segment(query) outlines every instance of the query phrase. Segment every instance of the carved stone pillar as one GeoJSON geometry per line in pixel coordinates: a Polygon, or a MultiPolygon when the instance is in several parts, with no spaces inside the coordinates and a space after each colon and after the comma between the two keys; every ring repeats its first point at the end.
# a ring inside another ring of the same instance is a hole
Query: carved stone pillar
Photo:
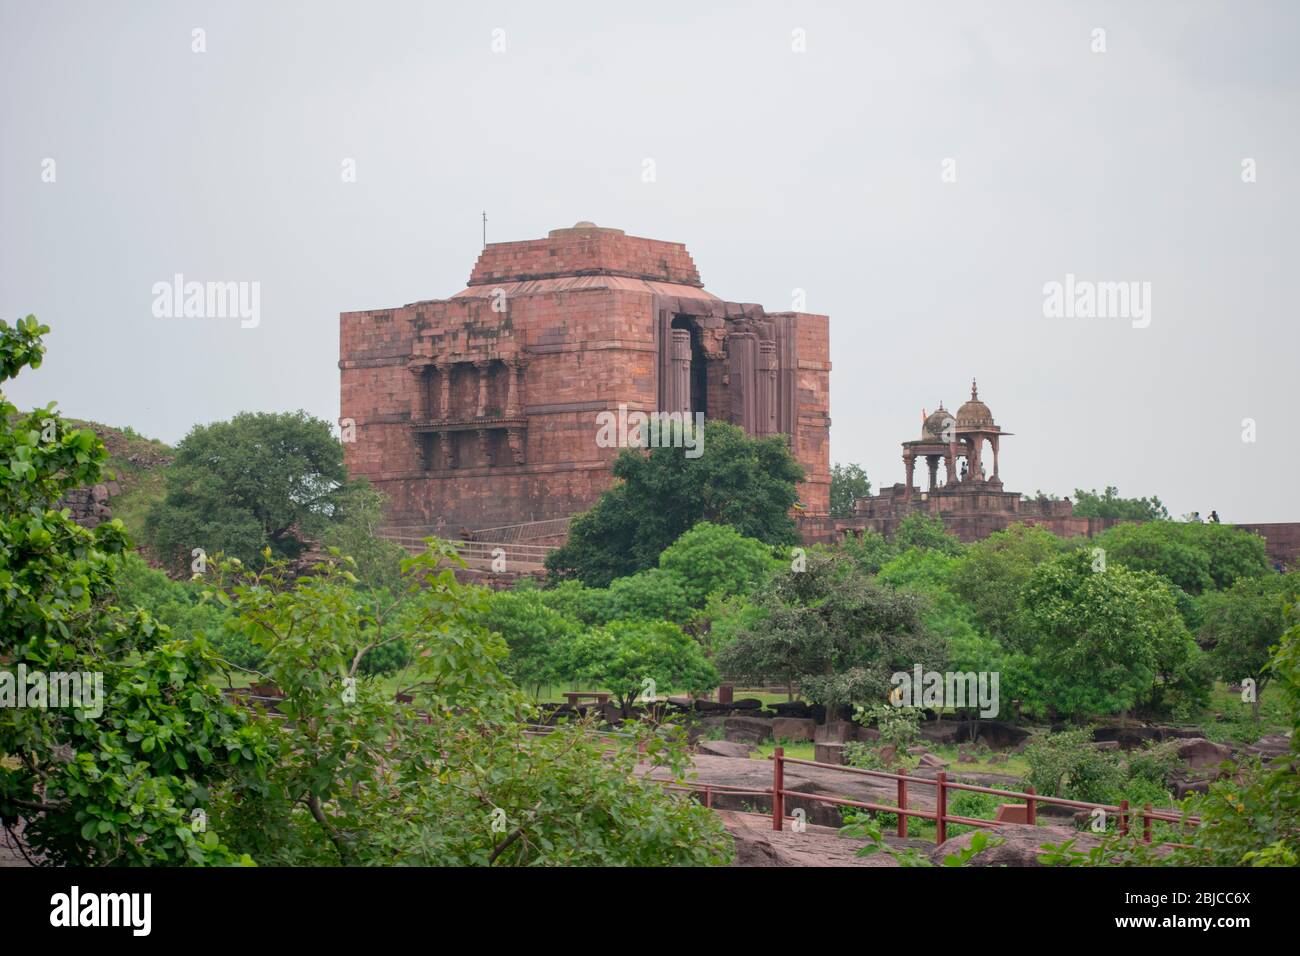
{"type": "Polygon", "coordinates": [[[910,454],[905,454],[903,457],[906,472],[905,489],[903,499],[906,502],[910,501],[912,495],[914,471],[914,457],[910,454]]]}
{"type": "Polygon", "coordinates": [[[478,372],[478,391],[476,411],[476,417],[481,418],[486,416],[488,393],[488,376],[491,362],[487,360],[476,360],[472,363],[478,372]]]}
{"type": "Polygon", "coordinates": [[[520,397],[523,362],[516,358],[506,360],[507,388],[506,417],[511,418],[519,417],[521,413],[520,397]]]}
{"type": "Polygon", "coordinates": [[[728,389],[731,395],[732,421],[752,435],[757,433],[758,415],[756,388],[758,361],[757,338],[752,332],[732,332],[727,339],[729,384],[728,389]]]}
{"type": "Polygon", "coordinates": [[[936,489],[938,468],[938,456],[927,456],[927,461],[929,476],[929,480],[928,491],[932,492],[936,489]]]}
{"type": "Polygon", "coordinates": [[[452,437],[452,433],[447,431],[443,431],[438,433],[439,446],[445,467],[449,469],[454,469],[458,466],[455,458],[452,437]]]}
{"type": "Polygon", "coordinates": [[[490,466],[494,464],[491,445],[491,431],[486,429],[478,429],[477,434],[478,458],[480,464],[490,466]]]}
{"type": "Polygon", "coordinates": [[[777,394],[778,393],[776,343],[772,341],[759,341],[758,394],[759,436],[775,434],[779,431],[777,420],[777,394]]]}
{"type": "Polygon", "coordinates": [[[688,415],[691,410],[691,332],[687,329],[671,329],[671,349],[667,395],[667,412],[681,412],[688,415]]]}
{"type": "Polygon", "coordinates": [[[450,392],[451,380],[454,369],[454,364],[444,363],[436,366],[440,379],[440,398],[436,416],[438,420],[446,420],[450,415],[450,392]]]}
{"type": "Polygon", "coordinates": [[[429,376],[429,366],[407,366],[408,370],[412,375],[416,384],[416,397],[412,405],[412,419],[427,419],[429,415],[428,386],[429,376]]]}

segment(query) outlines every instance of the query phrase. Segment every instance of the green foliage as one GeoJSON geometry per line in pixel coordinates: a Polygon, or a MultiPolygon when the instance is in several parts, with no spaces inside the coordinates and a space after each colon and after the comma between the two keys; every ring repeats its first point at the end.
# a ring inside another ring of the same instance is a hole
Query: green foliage
{"type": "Polygon", "coordinates": [[[1120,498],[1116,487],[1108,486],[1100,495],[1094,488],[1091,492],[1076,488],[1072,514],[1081,517],[1092,517],[1143,521],[1166,520],[1170,517],[1167,510],[1157,497],[1143,498],[1120,498]]]}
{"type": "Polygon", "coordinates": [[[890,674],[920,663],[928,667],[943,660],[943,646],[923,628],[920,598],[868,580],[852,560],[840,553],[814,550],[808,554],[805,569],[779,572],[756,602],[766,614],[751,630],[740,634],[717,654],[720,670],[740,681],[777,680],[785,684],[798,683],[804,695],[834,711],[840,704],[885,700],[890,674]]]}
{"type": "Polygon", "coordinates": [[[1034,737],[1023,752],[1030,769],[1024,782],[1034,787],[1036,792],[1043,795],[1096,803],[1108,803],[1122,787],[1125,779],[1124,769],[1115,753],[1092,746],[1092,732],[1084,727],[1034,737]]]}
{"type": "Polygon", "coordinates": [[[773,558],[772,548],[758,539],[745,537],[730,526],[701,522],[684,533],[659,556],[659,567],[680,577],[687,601],[692,608],[703,608],[711,595],[749,595],[766,582],[780,562],[773,558]]]}
{"type": "Polygon", "coordinates": [[[1044,529],[1018,524],[971,545],[951,574],[951,588],[970,608],[974,622],[985,632],[1011,647],[1017,646],[1016,626],[1019,621],[1019,607],[1021,592],[1035,569],[1044,562],[1062,553],[1071,546],[1044,529]]]}
{"type": "Polygon", "coordinates": [[[401,562],[408,554],[402,546],[377,536],[385,521],[385,495],[372,487],[364,477],[355,482],[341,487],[335,501],[330,523],[325,525],[321,538],[323,546],[335,548],[355,559],[357,575],[363,584],[373,588],[399,589],[401,585],[401,562]]]}
{"type": "Polygon", "coordinates": [[[1255,714],[1258,718],[1259,695],[1269,680],[1270,650],[1279,644],[1286,627],[1286,606],[1300,598],[1300,574],[1294,572],[1290,574],[1238,579],[1228,590],[1206,593],[1201,600],[1202,625],[1198,635],[1199,644],[1208,649],[1215,674],[1228,682],[1239,683],[1247,677],[1256,681],[1255,714]]]}
{"type": "Polygon", "coordinates": [[[541,591],[541,601],[549,608],[567,618],[589,627],[601,625],[609,620],[608,613],[609,600],[608,591],[603,588],[590,588],[576,580],[565,580],[557,582],[551,587],[541,591]]]}
{"type": "Polygon", "coordinates": [[[687,586],[683,577],[674,571],[656,567],[614,580],[607,589],[608,601],[603,610],[603,623],[616,620],[667,621],[679,625],[683,624],[692,616],[692,608],[687,595],[687,586]]]}
{"type": "Polygon", "coordinates": [[[1094,544],[1104,549],[1108,562],[1121,564],[1133,570],[1151,571],[1162,575],[1190,595],[1199,595],[1205,591],[1230,587],[1239,578],[1265,575],[1271,572],[1263,539],[1252,533],[1225,525],[1160,521],[1141,524],[1117,525],[1094,538],[1094,544]]]}
{"type": "Polygon", "coordinates": [[[176,448],[176,458],[165,476],[166,496],[151,508],[145,525],[149,544],[167,568],[175,573],[189,573],[192,549],[238,557],[251,567],[262,561],[262,552],[269,547],[273,557],[296,557],[305,549],[305,538],[320,533],[338,509],[345,478],[341,446],[333,435],[330,423],[299,413],[241,413],[229,421],[194,427],[176,448]]]}
{"type": "Polygon", "coordinates": [[[894,537],[894,546],[901,551],[911,548],[935,550],[948,555],[960,555],[966,548],[957,537],[945,531],[942,518],[937,515],[928,515],[920,513],[912,513],[900,521],[894,537]]]}
{"type": "Polygon", "coordinates": [[[1167,583],[1153,573],[1132,571],[1113,563],[1102,568],[1085,550],[1060,556],[1037,567],[1024,588],[1022,602],[1023,626],[1031,644],[1026,649],[1039,684],[1038,692],[1054,712],[1072,717],[1125,711],[1152,697],[1158,678],[1191,694],[1208,692],[1208,675],[1195,668],[1198,651],[1179,617],[1167,583]]]}
{"type": "Polygon", "coordinates": [[[1208,793],[1189,802],[1188,811],[1202,820],[1191,840],[1196,849],[1187,851],[1180,861],[1222,866],[1300,866],[1300,608],[1293,604],[1287,610],[1290,626],[1281,638],[1267,669],[1289,712],[1291,728],[1291,751],[1268,766],[1255,759],[1239,768],[1239,779],[1229,778],[1212,783],[1208,793]]]}
{"type": "MultiPolygon", "coordinates": [[[[392,604],[362,598],[348,559],[331,560],[296,580],[279,561],[254,574],[222,561],[211,579],[214,598],[230,604],[238,622],[265,654],[265,675],[286,695],[278,706],[285,720],[258,717],[278,756],[265,786],[255,791],[222,790],[214,819],[216,827],[260,861],[281,865],[590,865],[703,865],[729,862],[729,840],[711,812],[635,775],[638,743],[653,766],[668,767],[678,779],[684,769],[685,747],[638,725],[630,742],[602,739],[587,725],[564,725],[541,737],[524,733],[536,715],[502,670],[508,654],[507,643],[480,623],[492,617],[484,591],[458,584],[453,571],[461,562],[450,545],[432,540],[428,552],[402,562],[406,592],[392,604]],[[398,683],[414,702],[399,705],[383,684],[360,673],[360,661],[372,650],[401,640],[410,643],[410,661],[398,683]]],[[[505,598],[503,618],[517,620],[520,608],[505,598]]]]}
{"type": "Polygon", "coordinates": [[[858,566],[863,573],[870,575],[878,573],[882,566],[896,555],[897,549],[884,535],[868,529],[863,531],[860,536],[854,535],[845,540],[842,546],[844,551],[858,566]]]}
{"type": "Polygon", "coordinates": [[[648,690],[657,695],[673,689],[680,689],[692,694],[702,694],[718,685],[718,674],[697,643],[673,624],[663,621],[620,620],[582,633],[568,645],[561,670],[563,676],[571,679],[594,682],[616,696],[625,716],[629,716],[634,699],[648,690]]]}
{"type": "Polygon", "coordinates": [[[657,565],[660,554],[689,529],[701,521],[733,526],[740,534],[776,546],[796,543],[795,524],[789,513],[796,502],[796,483],[804,477],[783,436],[752,438],[733,425],[710,420],[704,427],[702,455],[688,459],[681,448],[661,447],[648,451],[625,449],[614,463],[613,474],[619,481],[604,493],[594,507],[573,521],[566,545],[548,555],[546,565],[553,576],[577,578],[590,586],[606,586],[613,580],[657,565]]]}
{"type": "Polygon", "coordinates": [[[568,644],[574,640],[584,628],[582,624],[548,605],[545,599],[547,593],[536,590],[494,592],[487,597],[485,608],[475,620],[480,626],[503,637],[511,653],[502,666],[519,686],[536,690],[558,678],[557,663],[568,644]]]}
{"type": "MultiPolygon", "coordinates": [[[[84,530],[55,505],[68,490],[98,482],[107,456],[102,442],[90,431],[69,428],[50,406],[24,416],[0,393],[0,659],[9,673],[76,674],[86,681],[80,701],[0,709],[0,820],[23,827],[21,840],[52,866],[225,864],[243,862],[219,830],[195,833],[190,814],[206,806],[211,787],[233,777],[253,786],[265,765],[266,752],[259,731],[225,701],[206,677],[215,662],[202,639],[180,640],[144,610],[120,608],[113,598],[129,541],[119,520],[84,530]]],[[[13,378],[23,367],[39,367],[46,328],[29,315],[12,327],[0,319],[0,383],[13,378]]]]}
{"type": "Polygon", "coordinates": [[[856,499],[871,496],[871,483],[864,469],[859,464],[845,464],[835,463],[831,470],[830,497],[830,513],[832,517],[848,517],[852,515],[856,499]]]}

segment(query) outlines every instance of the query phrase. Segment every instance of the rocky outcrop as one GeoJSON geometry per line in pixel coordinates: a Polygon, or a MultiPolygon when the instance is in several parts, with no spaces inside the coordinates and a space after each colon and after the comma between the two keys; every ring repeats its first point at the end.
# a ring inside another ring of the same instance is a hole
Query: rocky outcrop
{"type": "MultiPolygon", "coordinates": [[[[1073,829],[1015,824],[1004,824],[986,832],[1001,842],[978,853],[966,865],[984,867],[1036,867],[1045,865],[1039,859],[1044,844],[1058,845],[1070,840],[1075,840],[1073,849],[1087,851],[1101,843],[1097,837],[1073,829]]],[[[936,865],[942,865],[945,857],[969,848],[976,830],[949,839],[929,852],[929,859],[936,865]]]]}

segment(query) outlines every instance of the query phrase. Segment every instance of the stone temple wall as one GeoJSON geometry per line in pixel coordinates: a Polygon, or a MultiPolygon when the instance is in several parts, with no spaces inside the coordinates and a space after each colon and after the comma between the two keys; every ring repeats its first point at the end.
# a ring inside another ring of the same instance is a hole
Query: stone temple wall
{"type": "Polygon", "coordinates": [[[786,434],[807,475],[799,493],[808,515],[825,515],[829,505],[829,342],[827,317],[803,313],[768,313],[758,305],[727,302],[705,291],[686,247],[580,223],[539,240],[492,244],[483,249],[466,288],[450,297],[393,308],[343,313],[340,318],[341,404],[347,466],[352,477],[364,475],[389,496],[391,523],[442,527],[449,534],[568,516],[589,508],[609,484],[618,447],[601,447],[600,413],[697,412],[742,426],[753,435],[786,434]]]}

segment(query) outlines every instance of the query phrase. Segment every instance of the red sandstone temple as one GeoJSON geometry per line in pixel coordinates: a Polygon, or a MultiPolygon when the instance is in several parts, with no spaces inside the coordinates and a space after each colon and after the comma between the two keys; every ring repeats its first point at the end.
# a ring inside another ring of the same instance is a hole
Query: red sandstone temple
{"type": "Polygon", "coordinates": [[[684,244],[627,236],[622,231],[582,222],[537,240],[487,244],[464,289],[447,298],[340,315],[341,419],[355,424],[355,441],[345,443],[345,462],[352,477],[364,475],[390,498],[390,522],[471,532],[570,516],[590,507],[611,482],[611,466],[620,449],[598,446],[598,414],[620,411],[703,413],[707,419],[733,422],[755,435],[786,435],[807,476],[799,492],[808,517],[826,516],[829,505],[829,318],[801,312],[768,312],[758,305],[725,301],[706,290],[684,244]]]}

